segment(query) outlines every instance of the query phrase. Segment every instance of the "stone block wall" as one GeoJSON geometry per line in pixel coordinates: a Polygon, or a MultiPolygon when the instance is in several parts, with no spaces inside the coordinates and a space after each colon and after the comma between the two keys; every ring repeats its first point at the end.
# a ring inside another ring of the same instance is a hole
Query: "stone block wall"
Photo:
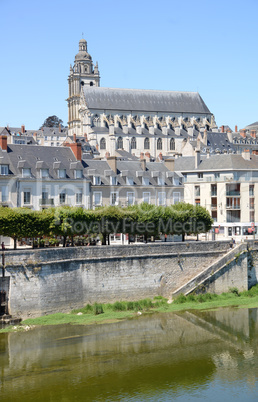
{"type": "Polygon", "coordinates": [[[6,252],[6,276],[10,276],[9,312],[13,315],[24,317],[35,316],[57,312],[68,312],[72,309],[79,308],[88,303],[101,302],[113,302],[119,300],[135,300],[158,295],[170,297],[173,291],[184,283],[188,279],[195,275],[221,257],[229,248],[228,242],[191,242],[178,244],[155,244],[123,246],[89,247],[11,251],[6,252]]]}

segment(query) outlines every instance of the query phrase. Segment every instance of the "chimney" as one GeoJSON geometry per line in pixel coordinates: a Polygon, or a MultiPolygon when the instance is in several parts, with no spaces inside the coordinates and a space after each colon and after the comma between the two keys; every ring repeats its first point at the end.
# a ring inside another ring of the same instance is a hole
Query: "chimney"
{"type": "Polygon", "coordinates": [[[7,136],[1,136],[0,134],[0,147],[3,151],[7,151],[7,136]]]}
{"type": "Polygon", "coordinates": [[[254,150],[253,149],[252,154],[257,155],[258,155],[258,150],[254,150]]]}
{"type": "Polygon", "coordinates": [[[73,142],[76,143],[76,134],[74,132],[73,137],[73,142]]]}
{"type": "Polygon", "coordinates": [[[235,125],[235,132],[238,132],[238,127],[239,126],[235,125]]]}
{"type": "Polygon", "coordinates": [[[233,135],[232,131],[228,130],[227,132],[227,136],[230,143],[231,142],[232,144],[233,140],[233,135]]]}
{"type": "Polygon", "coordinates": [[[85,142],[86,141],[88,141],[87,134],[88,133],[84,133],[85,142]]]}
{"type": "Polygon", "coordinates": [[[107,157],[107,161],[109,165],[110,168],[116,173],[117,173],[117,158],[114,156],[109,156],[111,157],[107,157]]]}
{"type": "Polygon", "coordinates": [[[220,128],[221,132],[224,133],[224,126],[223,124],[220,128]]]}
{"type": "Polygon", "coordinates": [[[195,168],[198,168],[200,163],[200,151],[201,150],[197,149],[195,151],[195,168]]]}
{"type": "Polygon", "coordinates": [[[174,171],[175,160],[173,159],[166,159],[165,157],[164,162],[164,163],[168,170],[173,171],[174,171]]]}
{"type": "Polygon", "coordinates": [[[140,159],[144,159],[144,153],[142,151],[140,154],[140,159]]]}
{"type": "Polygon", "coordinates": [[[240,135],[244,138],[246,137],[246,130],[245,129],[241,129],[240,131],[240,135]]]}
{"type": "Polygon", "coordinates": [[[22,125],[21,128],[21,133],[24,134],[25,134],[25,125],[22,125]]]}
{"type": "Polygon", "coordinates": [[[62,145],[70,147],[74,154],[76,158],[76,159],[81,161],[82,157],[82,148],[81,143],[65,143],[62,145]]]}
{"type": "Polygon", "coordinates": [[[146,159],[141,158],[141,162],[140,160],[141,164],[141,169],[144,171],[146,171],[146,159]]]}
{"type": "Polygon", "coordinates": [[[252,138],[256,138],[256,131],[255,130],[251,130],[250,134],[252,138]]]}
{"type": "Polygon", "coordinates": [[[207,159],[210,158],[210,150],[208,147],[206,151],[207,157],[207,159]]]}
{"type": "Polygon", "coordinates": [[[59,132],[61,132],[62,131],[60,122],[59,124],[59,132]]]}
{"type": "Polygon", "coordinates": [[[160,151],[159,156],[160,161],[164,160],[163,159],[163,156],[161,152],[160,151]]]}
{"type": "Polygon", "coordinates": [[[243,159],[248,160],[246,161],[250,161],[250,151],[246,149],[242,152],[242,155],[243,159]]]}
{"type": "Polygon", "coordinates": [[[107,158],[110,157],[110,153],[107,151],[105,154],[106,159],[107,158]]]}

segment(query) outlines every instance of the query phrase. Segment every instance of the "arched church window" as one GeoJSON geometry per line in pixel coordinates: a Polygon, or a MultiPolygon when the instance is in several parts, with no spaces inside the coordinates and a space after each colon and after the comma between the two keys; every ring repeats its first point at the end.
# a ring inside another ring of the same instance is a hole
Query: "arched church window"
{"type": "Polygon", "coordinates": [[[160,138],[158,138],[157,143],[157,150],[162,150],[162,139],[160,138]]]}
{"type": "Polygon", "coordinates": [[[149,139],[147,136],[144,141],[144,148],[145,150],[149,150],[150,148],[150,144],[149,139]]]}
{"type": "Polygon", "coordinates": [[[134,137],[132,137],[131,142],[131,149],[136,149],[136,138],[134,137]]]}
{"type": "Polygon", "coordinates": [[[101,137],[100,144],[100,148],[101,150],[105,150],[106,148],[106,141],[104,137],[102,139],[101,137]]]}
{"type": "Polygon", "coordinates": [[[171,138],[170,141],[170,149],[171,151],[175,150],[175,142],[174,138],[171,138]]]}
{"type": "Polygon", "coordinates": [[[118,137],[117,144],[117,149],[123,149],[123,141],[122,137],[118,137]]]}
{"type": "Polygon", "coordinates": [[[91,80],[90,85],[91,86],[95,85],[94,84],[91,80]]]}

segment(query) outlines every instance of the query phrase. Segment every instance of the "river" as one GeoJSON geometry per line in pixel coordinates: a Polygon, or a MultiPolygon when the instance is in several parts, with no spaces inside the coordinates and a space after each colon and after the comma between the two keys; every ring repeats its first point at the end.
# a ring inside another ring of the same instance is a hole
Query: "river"
{"type": "Polygon", "coordinates": [[[258,363],[258,309],[247,309],[225,308],[214,311],[193,311],[177,313],[162,313],[143,316],[111,324],[84,326],[65,325],[36,328],[26,332],[0,334],[0,401],[33,401],[106,401],[147,402],[168,401],[258,401],[257,373],[258,363]]]}

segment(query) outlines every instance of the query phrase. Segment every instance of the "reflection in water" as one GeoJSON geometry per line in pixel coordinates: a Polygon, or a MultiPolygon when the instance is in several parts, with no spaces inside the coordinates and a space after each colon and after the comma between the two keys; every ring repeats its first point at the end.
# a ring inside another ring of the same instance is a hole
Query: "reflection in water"
{"type": "Polygon", "coordinates": [[[202,312],[168,313],[145,316],[113,324],[90,326],[76,326],[66,325],[36,329],[25,333],[0,334],[0,391],[1,401],[141,401],[159,401],[207,399],[214,401],[221,399],[255,401],[258,389],[256,383],[258,319],[258,309],[222,309],[218,311],[202,312]]]}

